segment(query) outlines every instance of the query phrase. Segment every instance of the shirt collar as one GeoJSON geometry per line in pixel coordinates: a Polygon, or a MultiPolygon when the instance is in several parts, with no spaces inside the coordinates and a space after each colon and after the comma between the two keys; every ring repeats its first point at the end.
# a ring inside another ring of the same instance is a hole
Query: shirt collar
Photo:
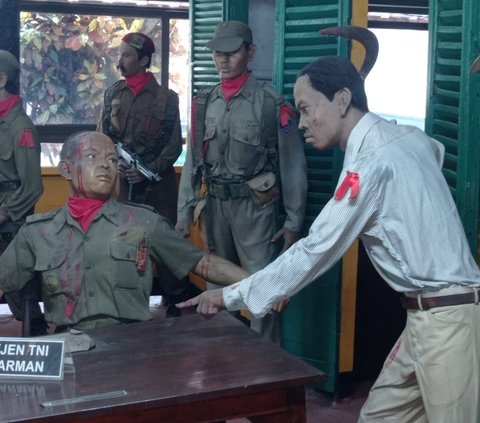
{"type": "MultiPolygon", "coordinates": [[[[108,220],[117,227],[120,223],[120,203],[114,199],[111,198],[107,200],[97,216],[93,221],[94,222],[102,216],[108,220]]],[[[56,215],[53,220],[54,233],[59,233],[62,228],[66,224],[80,228],[79,223],[71,215],[68,210],[68,206],[65,204],[63,208],[63,212],[56,215]]]]}
{"type": "MultiPolygon", "coordinates": [[[[254,75],[250,71],[250,74],[244,85],[242,87],[232,98],[239,96],[243,96],[246,99],[252,103],[254,102],[254,95],[256,87],[256,83],[257,81],[254,75]]],[[[224,99],[221,89],[220,84],[219,84],[212,93],[211,100],[212,102],[220,98],[224,99]]]]}
{"type": "Polygon", "coordinates": [[[350,134],[347,142],[347,146],[345,151],[344,164],[344,168],[346,167],[355,161],[359,153],[362,148],[364,139],[373,126],[375,126],[382,118],[372,113],[368,112],[360,119],[353,129],[350,134]]]}

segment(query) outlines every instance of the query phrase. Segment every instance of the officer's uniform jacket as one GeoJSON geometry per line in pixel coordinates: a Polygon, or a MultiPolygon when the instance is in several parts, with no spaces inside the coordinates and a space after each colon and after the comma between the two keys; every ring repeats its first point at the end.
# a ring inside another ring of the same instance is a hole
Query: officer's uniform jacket
{"type": "Polygon", "coordinates": [[[11,221],[17,221],[25,217],[32,209],[43,191],[40,162],[40,142],[35,127],[23,109],[20,101],[12,109],[7,115],[0,119],[0,213],[8,216],[11,221]],[[15,189],[1,189],[4,183],[9,184],[15,181],[19,181],[19,187],[15,189]]]}
{"type": "MultiPolygon", "coordinates": [[[[177,187],[173,165],[181,153],[183,142],[181,132],[178,104],[178,96],[174,91],[158,84],[153,76],[143,90],[134,96],[124,80],[118,81],[106,91],[103,111],[97,129],[111,137],[115,142],[124,141],[133,152],[137,154],[141,160],[150,170],[161,175],[162,181],[150,184],[146,181],[134,185],[132,201],[151,205],[161,214],[173,220],[176,216],[177,187]],[[152,189],[146,201],[144,196],[147,185],[152,189]]],[[[120,180],[120,200],[126,200],[129,186],[126,180],[120,180]]]]}
{"type": "Polygon", "coordinates": [[[197,201],[193,178],[195,164],[204,161],[208,175],[212,180],[235,181],[243,181],[269,170],[277,174],[280,178],[283,207],[286,213],[285,228],[300,232],[305,212],[307,181],[303,141],[297,129],[295,122],[291,120],[286,128],[282,128],[279,123],[279,109],[270,114],[274,122],[264,122],[265,116],[262,110],[267,93],[251,73],[244,85],[236,95],[227,103],[218,84],[210,93],[206,107],[204,139],[194,142],[203,142],[201,151],[205,153],[203,158],[193,157],[194,146],[189,146],[180,184],[178,208],[178,220],[191,221],[193,214],[193,209],[197,201]],[[274,164],[267,148],[263,149],[262,142],[262,135],[267,125],[271,125],[276,129],[277,143],[274,164]],[[247,170],[252,162],[256,163],[253,171],[247,170]]]}
{"type": "Polygon", "coordinates": [[[144,206],[124,204],[110,198],[92,222],[86,233],[68,211],[67,206],[49,213],[31,215],[0,259],[0,289],[6,292],[21,288],[30,280],[35,272],[39,272],[42,280],[42,295],[44,300],[46,320],[57,324],[85,328],[93,327],[97,323],[104,324],[150,320],[149,301],[152,285],[152,260],[161,260],[180,278],[186,276],[204,254],[187,241],[177,235],[168,220],[144,206]]]}

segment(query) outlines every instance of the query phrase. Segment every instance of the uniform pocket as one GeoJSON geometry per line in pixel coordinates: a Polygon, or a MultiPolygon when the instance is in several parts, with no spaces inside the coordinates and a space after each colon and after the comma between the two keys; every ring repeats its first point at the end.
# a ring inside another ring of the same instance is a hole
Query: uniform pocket
{"type": "Polygon", "coordinates": [[[252,198],[256,205],[260,208],[266,207],[271,204],[275,202],[279,197],[280,193],[276,180],[275,174],[272,172],[265,172],[253,178],[246,182],[250,190],[252,198]]]}
{"type": "MultiPolygon", "coordinates": [[[[5,136],[0,135],[0,160],[8,161],[11,158],[13,153],[13,149],[11,144],[11,140],[6,138],[5,136]]],[[[6,134],[9,135],[9,133],[7,130],[6,134]]]]}
{"type": "Polygon", "coordinates": [[[53,255],[37,257],[36,264],[35,262],[34,270],[41,273],[43,282],[43,289],[46,295],[49,296],[57,294],[61,292],[69,292],[70,290],[69,284],[64,284],[62,287],[61,280],[61,267],[64,263],[66,259],[66,252],[61,251],[53,255]]]}
{"type": "Polygon", "coordinates": [[[139,276],[136,267],[137,245],[124,243],[115,241],[110,243],[110,254],[113,260],[113,264],[111,271],[114,276],[112,282],[115,288],[138,290],[139,281],[138,280],[139,276]]]}
{"type": "Polygon", "coordinates": [[[119,314],[123,319],[142,320],[146,320],[150,318],[149,305],[149,297],[151,290],[151,281],[144,278],[139,275],[136,267],[137,245],[118,242],[111,242],[110,247],[110,253],[114,261],[113,271],[114,275],[113,280],[113,292],[115,304],[119,314]]]}
{"type": "Polygon", "coordinates": [[[163,126],[163,122],[164,118],[154,113],[145,113],[137,115],[137,127],[140,135],[145,138],[156,138],[157,142],[161,134],[163,126]]]}
{"type": "Polygon", "coordinates": [[[263,152],[263,147],[261,144],[261,133],[257,125],[248,124],[242,125],[240,121],[231,129],[230,140],[228,147],[228,161],[234,164],[237,169],[246,172],[253,161],[258,163],[262,168],[263,164],[262,158],[257,156],[263,152]]]}

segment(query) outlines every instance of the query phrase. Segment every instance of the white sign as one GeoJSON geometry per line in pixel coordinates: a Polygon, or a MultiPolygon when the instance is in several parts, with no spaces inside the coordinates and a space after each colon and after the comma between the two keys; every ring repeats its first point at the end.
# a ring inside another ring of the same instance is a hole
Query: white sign
{"type": "Polygon", "coordinates": [[[39,338],[22,338],[0,337],[0,377],[17,378],[61,379],[63,379],[64,360],[65,340],[43,340],[39,338]]]}

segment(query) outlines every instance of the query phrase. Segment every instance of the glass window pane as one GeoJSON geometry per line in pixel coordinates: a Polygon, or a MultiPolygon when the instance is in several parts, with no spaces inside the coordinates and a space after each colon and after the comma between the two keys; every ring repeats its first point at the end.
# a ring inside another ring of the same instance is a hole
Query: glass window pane
{"type": "MultiPolygon", "coordinates": [[[[189,89],[190,79],[189,65],[190,33],[190,25],[188,20],[182,19],[170,19],[169,52],[169,87],[177,93],[179,97],[179,106],[183,137],[185,138],[187,133],[187,124],[190,114],[189,105],[190,87],[189,89]]],[[[185,159],[186,151],[184,147],[183,152],[176,162],[175,165],[183,166],[185,159]]]]}
{"type": "Polygon", "coordinates": [[[370,110],[388,119],[396,119],[398,123],[415,125],[423,130],[426,110],[428,51],[428,31],[422,30],[390,29],[372,29],[379,41],[379,55],[375,65],[365,81],[365,86],[368,98],[370,110]]]}

